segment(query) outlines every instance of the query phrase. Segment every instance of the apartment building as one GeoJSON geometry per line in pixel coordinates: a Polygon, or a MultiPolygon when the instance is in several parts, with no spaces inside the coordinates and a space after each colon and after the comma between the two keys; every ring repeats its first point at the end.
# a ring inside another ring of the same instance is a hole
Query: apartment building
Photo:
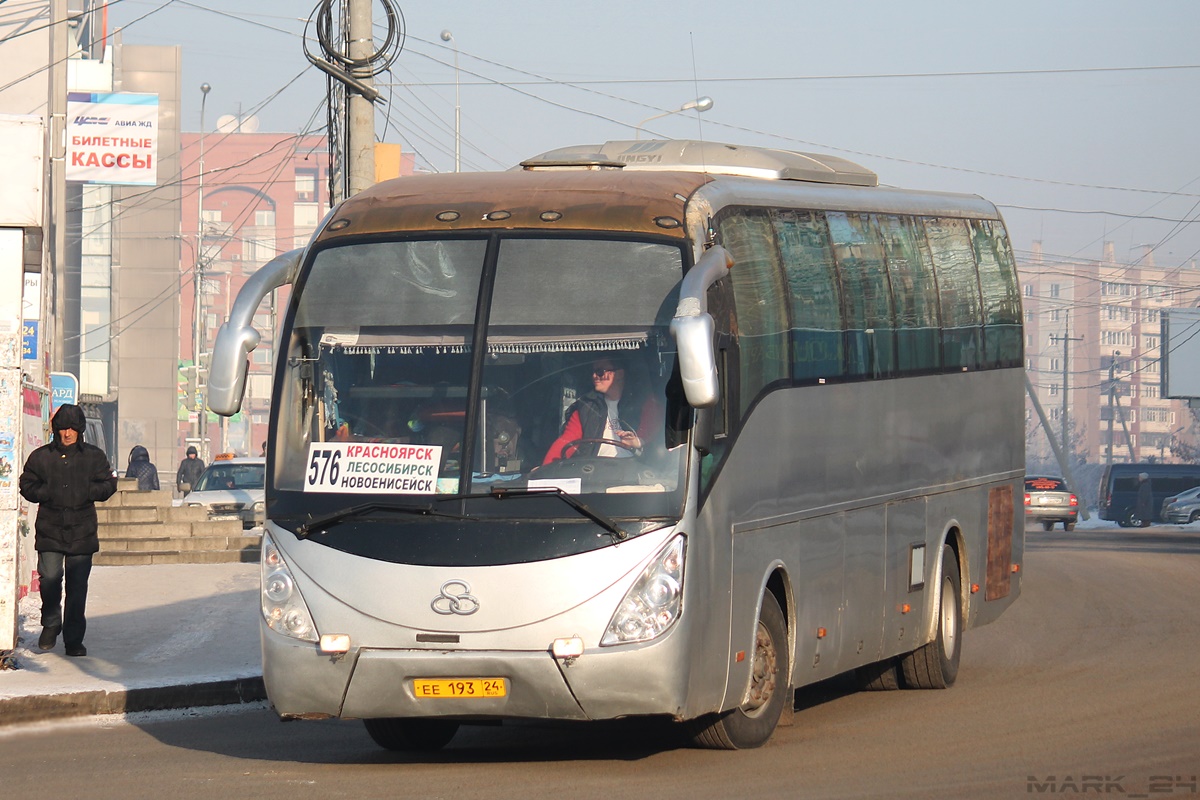
{"type": "MultiPolygon", "coordinates": [[[[1162,313],[1174,307],[1195,307],[1200,301],[1200,271],[1194,263],[1157,267],[1152,249],[1147,246],[1136,259],[1118,261],[1113,243],[1107,241],[1100,261],[1045,257],[1036,242],[1030,259],[1017,265],[1021,278],[1026,331],[1026,365],[1031,383],[1053,431],[1078,461],[1096,464],[1114,462],[1159,461],[1169,463],[1192,461],[1200,428],[1186,401],[1166,399],[1161,387],[1162,313]]],[[[1026,400],[1027,459],[1031,463],[1050,463],[1054,458],[1032,401],[1026,400]]]]}

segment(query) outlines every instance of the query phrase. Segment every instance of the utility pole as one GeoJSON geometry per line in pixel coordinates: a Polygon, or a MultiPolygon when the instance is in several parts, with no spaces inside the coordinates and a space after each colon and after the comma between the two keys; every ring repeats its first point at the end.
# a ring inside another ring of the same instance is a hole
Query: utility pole
{"type": "Polygon", "coordinates": [[[50,58],[50,103],[47,126],[50,186],[48,229],[50,271],[48,275],[43,275],[43,291],[50,295],[49,314],[42,319],[49,322],[50,352],[50,371],[59,371],[65,369],[65,347],[66,253],[66,188],[65,169],[66,149],[67,63],[69,55],[67,0],[53,0],[51,7],[50,58]]]}
{"type": "MultiPolygon", "coordinates": [[[[375,142],[374,120],[375,112],[373,102],[360,92],[348,91],[348,124],[347,128],[349,172],[349,195],[352,196],[375,184],[374,146],[375,142]]],[[[347,52],[352,62],[358,62],[352,69],[352,76],[369,89],[374,89],[369,61],[375,52],[372,25],[372,0],[350,0],[347,52]]]]}
{"type": "Polygon", "coordinates": [[[1060,336],[1050,335],[1050,342],[1055,343],[1061,341],[1063,345],[1062,384],[1062,409],[1061,413],[1062,445],[1069,455],[1072,450],[1069,440],[1069,421],[1068,417],[1069,411],[1068,391],[1069,369],[1069,344],[1073,341],[1083,341],[1083,337],[1069,337],[1069,312],[1067,312],[1064,335],[1060,336]]]}
{"type": "MultiPolygon", "coordinates": [[[[1041,405],[1027,371],[1024,376],[1027,394],[1045,431],[1047,440],[1069,486],[1077,486],[1070,469],[1069,461],[1055,439],[1044,410],[1041,405]]],[[[1086,522],[1089,518],[1085,504],[1080,504],[1079,511],[1081,518],[1086,522]]]]}
{"type": "Polygon", "coordinates": [[[1108,408],[1109,412],[1108,421],[1108,441],[1106,451],[1106,466],[1111,466],[1113,457],[1113,436],[1114,432],[1113,427],[1115,412],[1114,404],[1116,387],[1115,378],[1115,370],[1120,351],[1114,351],[1110,363],[1108,374],[1108,408]]]}
{"type": "Polygon", "coordinates": [[[204,237],[204,170],[205,108],[207,95],[212,88],[206,81],[199,86],[202,93],[200,113],[199,159],[198,164],[198,209],[197,213],[196,258],[193,277],[194,288],[193,331],[193,368],[195,372],[196,397],[191,398],[197,414],[195,433],[200,458],[208,464],[211,460],[207,439],[207,397],[205,373],[202,366],[203,354],[206,345],[204,303],[205,264],[204,237]]]}

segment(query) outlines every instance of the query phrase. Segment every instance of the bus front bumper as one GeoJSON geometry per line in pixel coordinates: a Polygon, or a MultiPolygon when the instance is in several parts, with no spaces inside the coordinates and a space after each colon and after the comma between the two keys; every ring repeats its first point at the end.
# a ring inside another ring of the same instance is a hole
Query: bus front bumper
{"type": "Polygon", "coordinates": [[[683,719],[689,670],[673,655],[676,647],[667,641],[641,646],[594,649],[573,660],[557,659],[548,651],[468,651],[365,648],[334,656],[319,651],[315,645],[283,636],[263,626],[264,679],[271,704],[282,718],[376,718],[399,717],[411,718],[596,720],[635,716],[665,715],[683,719]],[[505,695],[498,697],[419,696],[414,680],[503,679],[505,695]]]}

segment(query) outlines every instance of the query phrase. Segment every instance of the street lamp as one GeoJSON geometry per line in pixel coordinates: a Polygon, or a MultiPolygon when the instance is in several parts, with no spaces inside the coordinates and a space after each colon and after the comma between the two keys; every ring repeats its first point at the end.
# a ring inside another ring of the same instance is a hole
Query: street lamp
{"type": "Polygon", "coordinates": [[[453,43],[454,47],[455,81],[456,92],[455,109],[455,173],[459,172],[461,168],[460,152],[461,148],[461,118],[460,95],[460,78],[457,43],[450,30],[446,29],[441,32],[440,36],[443,41],[453,43]]]}
{"type": "Polygon", "coordinates": [[[714,103],[711,97],[707,96],[702,96],[684,104],[677,109],[650,116],[637,125],[635,131],[635,139],[639,139],[642,127],[649,121],[674,114],[688,111],[693,109],[699,112],[704,112],[712,108],[714,103]]]}
{"type": "Polygon", "coordinates": [[[212,88],[206,81],[200,85],[202,96],[200,114],[198,216],[195,262],[193,279],[194,285],[193,356],[197,390],[197,418],[195,431],[201,458],[208,462],[209,456],[206,440],[207,416],[205,406],[206,392],[199,387],[203,386],[201,367],[204,342],[203,292],[204,274],[204,171],[205,108],[207,95],[212,88]]]}

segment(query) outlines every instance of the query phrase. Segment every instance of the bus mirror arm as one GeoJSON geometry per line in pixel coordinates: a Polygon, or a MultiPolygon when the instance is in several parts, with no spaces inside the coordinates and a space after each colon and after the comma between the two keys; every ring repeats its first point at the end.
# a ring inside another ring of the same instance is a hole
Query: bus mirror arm
{"type": "Polygon", "coordinates": [[[696,411],[692,434],[692,443],[701,456],[708,455],[711,450],[714,429],[715,409],[709,408],[701,408],[696,411]]]}
{"type": "Polygon", "coordinates": [[[219,329],[213,349],[208,379],[207,404],[212,411],[223,416],[231,416],[240,410],[247,376],[249,355],[259,344],[261,336],[253,327],[254,315],[262,300],[273,290],[294,282],[304,249],[296,249],[275,257],[252,275],[239,292],[227,320],[219,329]]]}
{"type": "Polygon", "coordinates": [[[680,371],[684,392],[690,405],[696,408],[710,408],[719,401],[719,389],[713,340],[716,324],[707,309],[707,290],[726,274],[734,262],[727,250],[720,246],[714,246],[705,252],[682,280],[676,313],[669,326],[677,345],[680,371]]]}

